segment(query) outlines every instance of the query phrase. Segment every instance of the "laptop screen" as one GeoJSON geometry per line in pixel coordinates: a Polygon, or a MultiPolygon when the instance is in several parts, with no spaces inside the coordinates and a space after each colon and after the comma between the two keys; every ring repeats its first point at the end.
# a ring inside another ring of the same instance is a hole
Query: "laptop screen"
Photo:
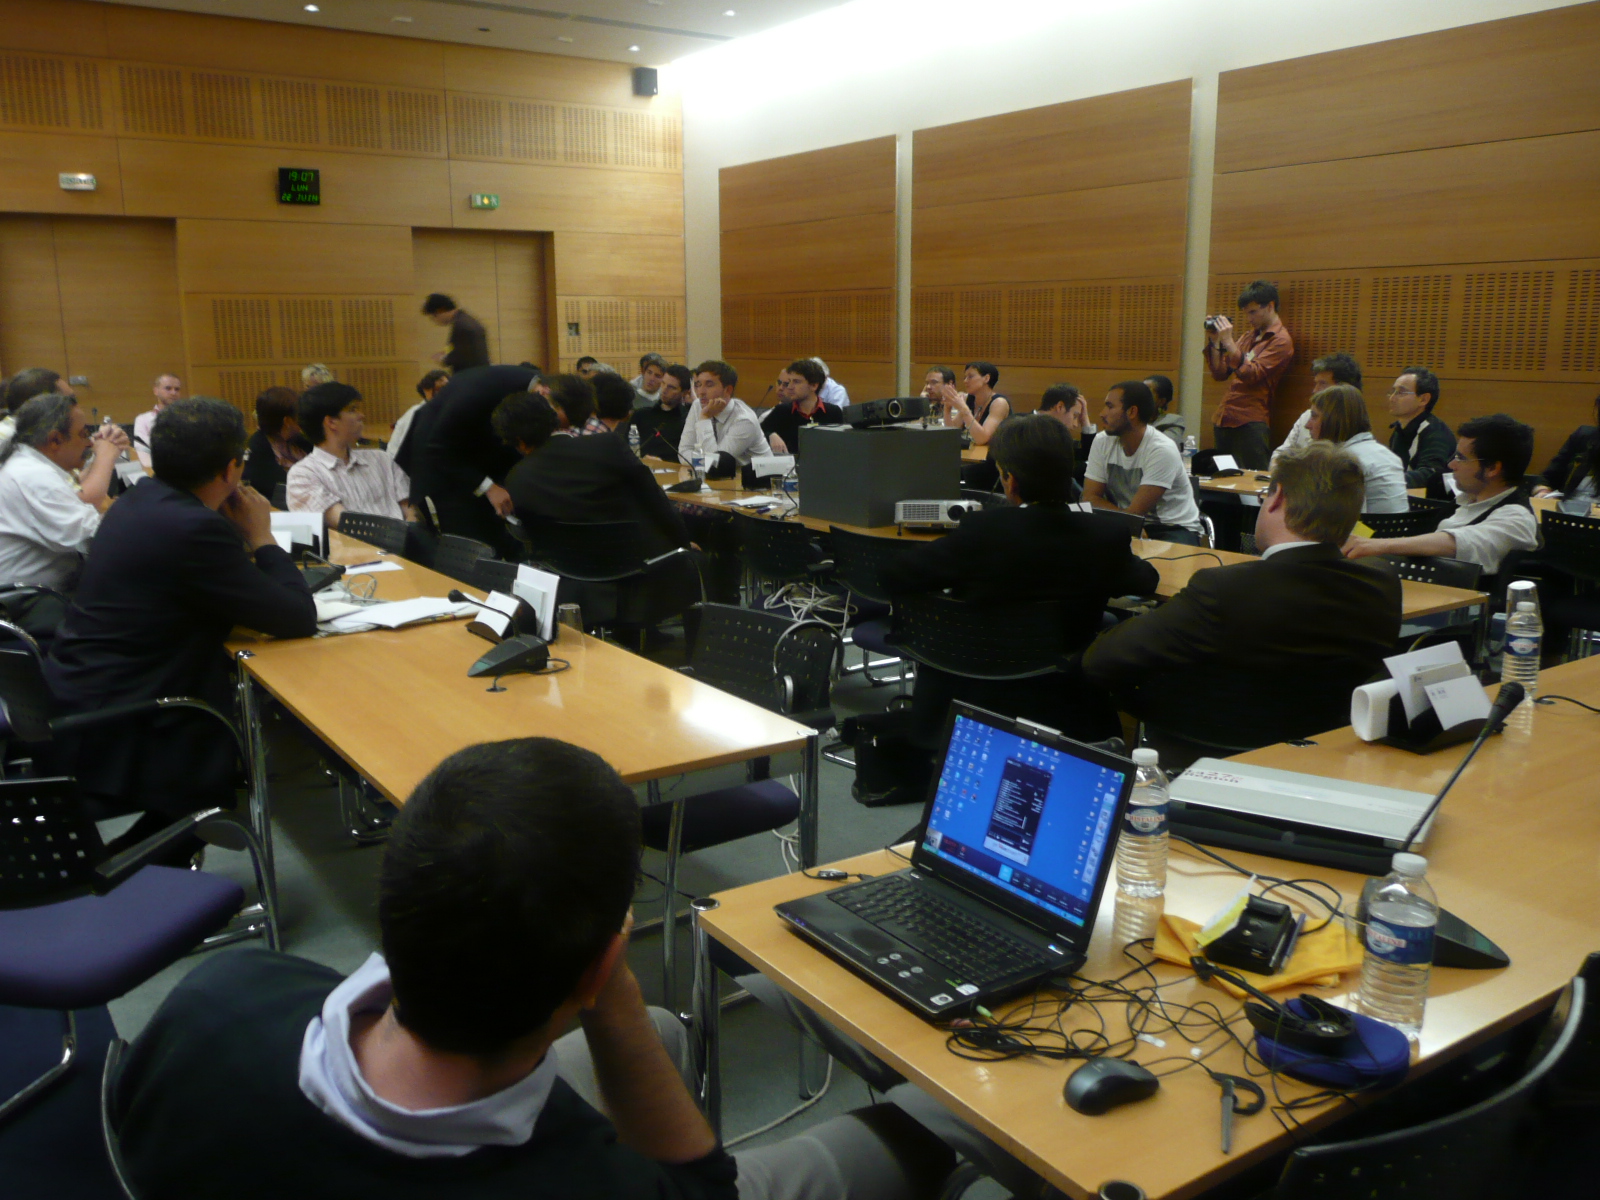
{"type": "Polygon", "coordinates": [[[943,864],[1079,926],[1093,913],[1103,858],[1114,843],[1113,821],[1127,773],[981,721],[957,712],[920,849],[943,864]]]}

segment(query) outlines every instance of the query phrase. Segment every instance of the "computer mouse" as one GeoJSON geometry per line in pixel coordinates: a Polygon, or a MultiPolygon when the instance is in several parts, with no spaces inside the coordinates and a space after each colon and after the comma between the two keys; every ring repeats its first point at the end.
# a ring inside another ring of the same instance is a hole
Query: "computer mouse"
{"type": "Polygon", "coordinates": [[[1159,1089],[1160,1082],[1157,1076],[1135,1062],[1115,1057],[1097,1057],[1089,1059],[1072,1073],[1064,1087],[1064,1099],[1073,1110],[1086,1115],[1100,1115],[1115,1107],[1150,1097],[1159,1089]]]}

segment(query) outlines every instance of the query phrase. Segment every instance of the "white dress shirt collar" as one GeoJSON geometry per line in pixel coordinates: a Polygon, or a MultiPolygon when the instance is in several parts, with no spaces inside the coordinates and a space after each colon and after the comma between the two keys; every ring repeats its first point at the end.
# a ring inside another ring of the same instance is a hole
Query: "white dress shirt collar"
{"type": "Polygon", "coordinates": [[[1260,556],[1263,560],[1271,557],[1281,551],[1289,550],[1297,547],[1312,546],[1322,544],[1317,542],[1303,539],[1298,539],[1277,543],[1263,550],[1260,556]]]}

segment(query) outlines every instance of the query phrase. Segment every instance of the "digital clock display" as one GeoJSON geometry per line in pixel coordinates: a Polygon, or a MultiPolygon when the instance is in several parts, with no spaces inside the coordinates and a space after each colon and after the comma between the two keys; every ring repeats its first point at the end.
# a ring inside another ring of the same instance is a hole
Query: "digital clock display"
{"type": "Polygon", "coordinates": [[[278,168],[278,199],[280,204],[305,205],[320,205],[320,169],[278,168]]]}

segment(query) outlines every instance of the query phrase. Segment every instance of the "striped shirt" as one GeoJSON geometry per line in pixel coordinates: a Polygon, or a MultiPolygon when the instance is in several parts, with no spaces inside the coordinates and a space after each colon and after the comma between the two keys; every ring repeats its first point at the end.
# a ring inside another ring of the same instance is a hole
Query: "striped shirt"
{"type": "Polygon", "coordinates": [[[401,503],[409,494],[409,479],[384,451],[368,449],[351,449],[348,461],[342,460],[319,446],[289,470],[286,487],[289,510],[324,513],[336,503],[347,510],[400,519],[406,518],[401,503]]]}

